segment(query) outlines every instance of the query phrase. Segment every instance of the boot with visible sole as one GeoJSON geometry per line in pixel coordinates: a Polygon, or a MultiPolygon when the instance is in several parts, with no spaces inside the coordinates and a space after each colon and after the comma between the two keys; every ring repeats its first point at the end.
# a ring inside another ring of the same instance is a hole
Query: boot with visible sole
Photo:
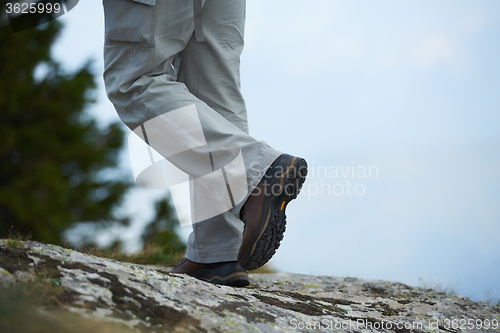
{"type": "Polygon", "coordinates": [[[289,202],[297,197],[307,175],[307,162],[301,158],[283,154],[277,158],[269,168],[263,178],[242,207],[240,217],[245,224],[242,243],[238,255],[238,261],[241,267],[248,270],[258,269],[270,260],[279,246],[286,228],[286,219],[285,210],[289,202]]]}

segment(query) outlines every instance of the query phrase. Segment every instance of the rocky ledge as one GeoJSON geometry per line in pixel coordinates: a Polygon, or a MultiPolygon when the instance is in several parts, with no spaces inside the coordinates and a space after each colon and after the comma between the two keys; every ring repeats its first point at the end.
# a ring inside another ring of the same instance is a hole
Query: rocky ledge
{"type": "Polygon", "coordinates": [[[414,288],[401,283],[373,280],[290,274],[251,274],[252,284],[244,289],[213,285],[184,275],[169,274],[163,267],[145,266],[96,257],[53,245],[36,242],[24,242],[16,249],[0,240],[0,288],[5,288],[24,281],[37,274],[44,273],[58,286],[64,290],[60,303],[65,310],[89,318],[121,323],[138,332],[318,332],[322,331],[341,332],[418,332],[500,331],[500,308],[481,302],[474,302],[467,298],[442,293],[429,289],[414,288]]]}

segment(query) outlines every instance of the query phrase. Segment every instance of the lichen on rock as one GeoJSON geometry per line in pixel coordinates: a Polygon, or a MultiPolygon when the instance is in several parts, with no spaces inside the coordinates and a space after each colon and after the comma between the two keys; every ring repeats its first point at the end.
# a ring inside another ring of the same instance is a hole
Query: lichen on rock
{"type": "Polygon", "coordinates": [[[500,321],[500,308],[481,302],[473,302],[467,298],[385,281],[278,273],[274,274],[250,274],[252,284],[246,288],[236,288],[210,284],[185,275],[167,273],[163,268],[120,262],[114,260],[96,257],[53,245],[36,242],[24,242],[24,248],[13,249],[0,239],[0,288],[4,288],[42,273],[61,287],[60,306],[65,310],[89,318],[120,323],[140,332],[312,332],[317,331],[346,332],[430,332],[483,331],[475,324],[464,329],[459,324],[500,321]]]}

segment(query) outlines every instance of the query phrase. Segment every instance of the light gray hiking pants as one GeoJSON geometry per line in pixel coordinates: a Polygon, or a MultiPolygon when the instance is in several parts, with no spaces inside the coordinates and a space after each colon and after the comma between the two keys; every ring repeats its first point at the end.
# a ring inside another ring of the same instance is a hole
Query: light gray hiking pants
{"type": "MultiPolygon", "coordinates": [[[[122,121],[133,130],[153,119],[184,107],[195,105],[205,140],[209,147],[228,144],[238,146],[243,156],[249,195],[272,163],[281,153],[272,148],[262,141],[257,141],[248,135],[248,129],[245,104],[240,91],[239,63],[242,50],[245,13],[245,0],[206,0],[203,5],[201,0],[103,0],[105,16],[104,79],[107,93],[122,121]]],[[[238,215],[243,201],[226,212],[193,225],[193,231],[189,237],[186,258],[196,262],[207,263],[236,260],[242,238],[243,224],[238,215]]],[[[175,162],[177,166],[192,177],[198,177],[214,167],[210,160],[194,157],[175,162]]],[[[161,150],[170,151],[187,139],[178,132],[176,123],[163,126],[166,139],[161,143],[162,147],[153,147],[165,157],[161,150]]],[[[229,152],[222,150],[215,152],[223,160],[230,160],[229,152]]]]}

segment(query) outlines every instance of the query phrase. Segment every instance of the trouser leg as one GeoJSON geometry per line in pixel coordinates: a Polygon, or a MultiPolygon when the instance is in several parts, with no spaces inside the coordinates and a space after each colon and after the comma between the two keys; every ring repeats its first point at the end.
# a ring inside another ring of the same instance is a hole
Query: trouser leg
{"type": "Polygon", "coordinates": [[[202,10],[202,24],[205,41],[201,43],[197,42],[195,36],[191,38],[181,54],[183,67],[181,80],[185,83],[190,92],[202,100],[213,109],[244,132],[248,133],[248,128],[246,106],[240,88],[240,58],[244,44],[245,6],[245,0],[208,0],[202,10]]]}
{"type": "MultiPolygon", "coordinates": [[[[240,56],[244,45],[245,0],[232,0],[220,1],[207,1],[202,11],[202,24],[205,42],[199,43],[193,35],[181,54],[181,81],[185,83],[190,92],[202,100],[210,107],[244,132],[248,134],[248,128],[245,103],[240,88],[240,56]]],[[[196,262],[206,263],[235,260],[242,240],[243,224],[235,213],[236,209],[214,217],[199,223],[193,224],[193,230],[188,239],[186,258],[196,262]]]]}
{"type": "MultiPolygon", "coordinates": [[[[106,25],[105,62],[104,80],[108,95],[123,122],[132,129],[160,116],[187,106],[195,105],[206,143],[215,147],[221,143],[229,143],[240,148],[243,157],[249,193],[253,190],[268,167],[280,153],[261,141],[257,141],[245,132],[244,103],[235,101],[242,96],[239,92],[239,74],[228,75],[215,90],[202,90],[202,79],[210,78],[211,82],[218,82],[219,71],[206,71],[197,79],[195,74],[186,73],[188,65],[194,65],[196,46],[191,39],[194,30],[192,1],[162,0],[151,6],[129,0],[104,0],[106,25]],[[180,81],[172,65],[179,54],[183,54],[183,79],[189,86],[180,81]],[[231,88],[236,79],[238,89],[231,88]],[[186,49],[193,52],[182,53],[186,49]],[[239,97],[233,98],[236,91],[239,97]]],[[[215,222],[216,228],[209,223],[197,229],[197,235],[204,234],[190,259],[206,262],[233,260],[238,247],[241,224],[234,214],[237,210],[221,214],[227,216],[222,224],[215,222]],[[219,239],[226,239],[227,248],[221,243],[219,239]],[[219,251],[223,248],[233,251],[219,251]]],[[[178,135],[179,125],[166,122],[158,126],[167,139],[158,141],[159,146],[154,148],[165,156],[185,143],[187,137],[178,135]]],[[[230,50],[233,31],[219,25],[212,32],[220,38],[217,47],[208,42],[206,47],[213,47],[211,60],[204,63],[217,67],[217,54],[229,64],[232,59],[224,59],[230,50]]],[[[210,161],[202,155],[176,163],[179,168],[195,178],[197,171],[210,169],[210,161]]],[[[211,27],[203,25],[206,39],[210,41],[211,27]]],[[[220,15],[220,24],[230,24],[232,20],[220,15]]],[[[225,150],[211,152],[224,159],[225,150]]],[[[206,17],[210,23],[211,14],[208,9],[206,17]]],[[[218,0],[207,3],[231,3],[218,0]]],[[[239,55],[231,61],[239,61],[239,55]]]]}

